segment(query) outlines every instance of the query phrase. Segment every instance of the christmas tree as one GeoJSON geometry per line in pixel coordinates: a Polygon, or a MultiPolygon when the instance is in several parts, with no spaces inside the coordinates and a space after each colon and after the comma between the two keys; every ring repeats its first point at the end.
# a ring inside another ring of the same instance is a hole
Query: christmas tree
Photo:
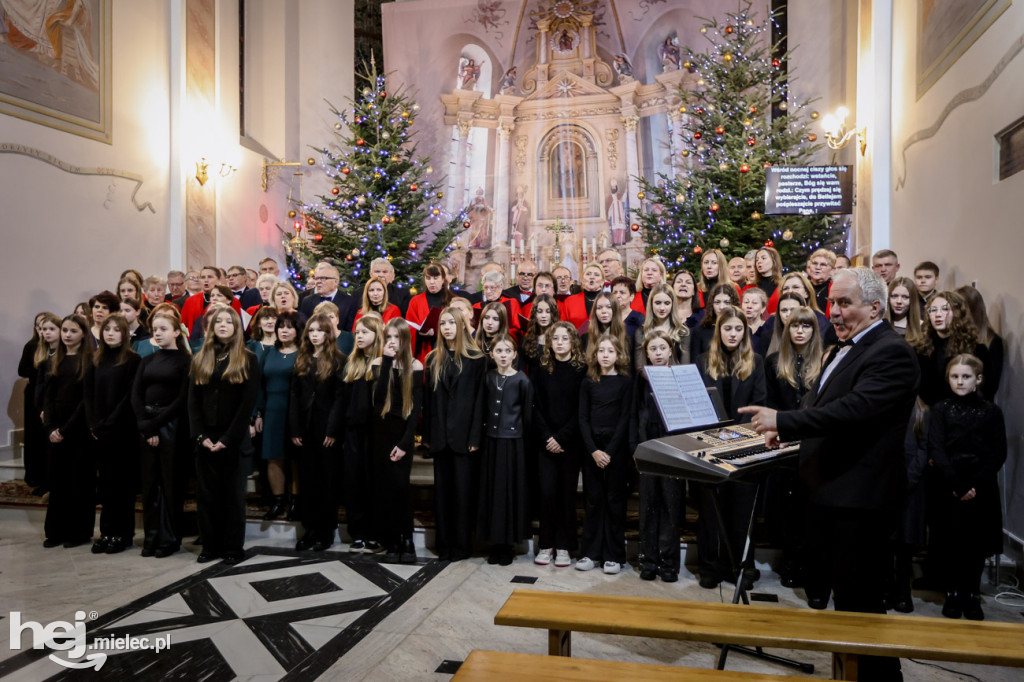
{"type": "Polygon", "coordinates": [[[808,112],[811,101],[789,102],[786,93],[793,76],[786,66],[791,53],[781,51],[778,44],[768,45],[775,17],[757,23],[749,1],[741,10],[728,14],[724,24],[710,19],[700,30],[711,46],[702,54],[684,47],[682,66],[696,76],[696,88],[679,90],[684,129],[682,153],[690,166],[674,178],[659,173],[653,182],[639,177],[641,208],[634,212],[637,225],[642,230],[650,253],[659,255],[669,267],[698,261],[703,250],[717,248],[734,258],[766,244],[777,248],[787,269],[802,269],[807,256],[818,247],[844,249],[844,230],[836,219],[819,216],[764,216],[765,168],[771,165],[809,165],[820,147],[808,121],[817,118],[817,112],[808,112]]]}
{"type": "Polygon", "coordinates": [[[400,288],[412,287],[421,276],[424,263],[442,259],[463,227],[464,216],[443,216],[442,193],[428,178],[433,172],[427,157],[417,158],[411,127],[420,108],[403,88],[389,89],[384,75],[378,73],[373,59],[368,70],[356,76],[365,83],[357,100],[350,100],[351,110],[331,109],[336,117],[334,145],[317,149],[321,157],[321,165],[333,182],[329,195],[317,196],[318,203],[305,206],[295,222],[296,233],[306,238],[289,240],[289,265],[296,264],[293,278],[305,283],[306,272],[318,261],[325,260],[337,265],[341,274],[340,289],[358,293],[369,275],[371,261],[381,257],[389,259],[396,273],[395,285],[400,288]]]}

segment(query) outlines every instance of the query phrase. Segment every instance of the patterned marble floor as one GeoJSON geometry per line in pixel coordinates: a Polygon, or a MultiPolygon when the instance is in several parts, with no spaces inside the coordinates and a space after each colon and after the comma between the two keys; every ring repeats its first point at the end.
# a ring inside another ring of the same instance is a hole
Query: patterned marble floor
{"type": "MultiPolygon", "coordinates": [[[[640,581],[631,567],[616,576],[537,566],[524,554],[510,567],[489,566],[481,558],[452,564],[437,562],[424,551],[419,565],[387,565],[367,556],[349,554],[343,544],[324,554],[296,554],[286,541],[255,541],[248,544],[246,561],[235,567],[195,563],[196,547],[163,560],[142,557],[135,551],[113,556],[91,554],[88,547],[42,549],[40,530],[31,521],[0,520],[0,619],[18,610],[23,618],[45,624],[57,620],[73,621],[76,610],[95,611],[97,618],[86,623],[88,641],[114,635],[171,636],[171,648],[165,652],[94,650],[109,655],[100,672],[63,669],[46,656],[50,652],[10,650],[9,628],[0,622],[0,680],[56,680],[85,678],[111,680],[445,680],[474,648],[540,653],[546,652],[546,632],[494,626],[493,615],[515,587],[647,596],[696,601],[730,600],[731,592],[701,589],[686,571],[675,584],[640,581]]],[[[580,634],[574,637],[574,656],[705,667],[713,667],[717,650],[706,644],[580,634]]],[[[1020,670],[943,663],[945,670],[912,661],[902,662],[907,681],[979,679],[996,682],[1020,680],[1020,670]]],[[[802,593],[782,587],[768,565],[761,565],[764,576],[754,590],[785,606],[804,608],[802,593]]],[[[728,669],[799,675],[793,671],[735,654],[729,657],[728,669]]],[[[815,666],[814,678],[828,677],[830,666],[828,655],[811,652],[779,652],[815,666]]],[[[1020,608],[1005,607],[985,598],[988,618],[1024,623],[1020,608]]],[[[915,594],[916,615],[937,616],[941,605],[936,594],[915,594]]]]}

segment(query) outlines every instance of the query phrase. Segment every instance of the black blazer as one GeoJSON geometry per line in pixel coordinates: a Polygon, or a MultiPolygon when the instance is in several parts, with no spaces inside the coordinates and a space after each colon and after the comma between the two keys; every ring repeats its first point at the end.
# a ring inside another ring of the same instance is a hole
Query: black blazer
{"type": "Polygon", "coordinates": [[[249,423],[257,397],[260,376],[256,356],[250,351],[246,351],[247,377],[242,383],[235,384],[224,380],[223,373],[227,365],[227,361],[218,362],[208,383],[202,385],[195,383],[194,377],[190,377],[188,397],[188,411],[192,438],[198,446],[202,439],[208,438],[215,443],[219,441],[230,448],[238,448],[246,436],[249,423]]]}
{"type": "MultiPolygon", "coordinates": [[[[336,290],[329,300],[338,307],[338,325],[340,330],[351,330],[354,325],[356,312],[360,309],[361,304],[355,297],[336,290]]],[[[306,296],[299,305],[299,312],[303,313],[308,318],[312,316],[314,310],[318,304],[326,299],[314,292],[306,296]]]]}
{"type": "Polygon", "coordinates": [[[521,297],[522,291],[518,285],[514,285],[502,291],[502,296],[513,299],[522,306],[533,300],[533,293],[531,292],[529,297],[524,300],[521,297]]]}
{"type": "Polygon", "coordinates": [[[483,399],[484,376],[487,370],[487,359],[483,357],[472,359],[463,357],[461,371],[450,360],[436,386],[432,377],[435,356],[431,356],[427,363],[423,422],[424,428],[424,440],[429,444],[432,454],[448,449],[461,454],[468,453],[470,447],[481,447],[483,420],[483,399]]]}
{"type": "Polygon", "coordinates": [[[252,287],[254,288],[248,288],[243,292],[239,298],[239,302],[243,310],[246,310],[251,307],[262,305],[263,301],[262,297],[258,288],[252,287]]]}
{"type": "Polygon", "coordinates": [[[765,372],[762,357],[754,353],[754,368],[750,376],[745,379],[740,379],[734,376],[720,376],[716,379],[712,379],[707,373],[708,361],[708,354],[706,353],[698,358],[697,365],[706,387],[716,387],[719,394],[722,398],[729,413],[728,417],[737,423],[745,423],[751,421],[752,415],[737,413],[738,408],[752,405],[763,406],[767,404],[767,392],[765,372]]]}
{"type": "Polygon", "coordinates": [[[343,429],[347,398],[349,394],[343,382],[344,364],[341,364],[336,372],[325,381],[318,378],[315,370],[305,375],[292,374],[290,386],[289,413],[289,426],[291,435],[303,438],[303,446],[321,446],[314,439],[322,441],[323,436],[339,438],[343,429]]]}
{"type": "MultiPolygon", "coordinates": [[[[916,356],[909,345],[884,320],[851,348],[823,386],[818,382],[807,397],[804,409],[778,413],[778,431],[781,442],[800,440],[800,477],[808,488],[811,502],[821,506],[874,510],[898,508],[902,505],[906,487],[904,437],[919,385],[920,373],[916,356]]],[[[833,358],[831,352],[823,367],[833,358]]]]}

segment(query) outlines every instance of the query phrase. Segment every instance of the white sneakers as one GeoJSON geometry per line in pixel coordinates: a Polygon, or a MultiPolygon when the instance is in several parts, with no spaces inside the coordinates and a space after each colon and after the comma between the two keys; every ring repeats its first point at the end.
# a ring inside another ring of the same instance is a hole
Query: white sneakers
{"type": "Polygon", "coordinates": [[[566,567],[570,566],[572,562],[568,550],[558,549],[556,553],[554,564],[557,567],[566,567]]]}
{"type": "Polygon", "coordinates": [[[588,557],[583,557],[576,561],[575,566],[576,570],[583,571],[589,571],[595,568],[595,564],[593,560],[588,557]]]}
{"type": "Polygon", "coordinates": [[[552,555],[553,549],[543,549],[535,556],[534,563],[538,565],[546,566],[550,564],[552,559],[552,555]]]}
{"type": "Polygon", "coordinates": [[[568,550],[564,549],[560,549],[556,550],[552,548],[542,549],[536,556],[534,560],[535,565],[547,566],[553,562],[555,567],[567,567],[573,564],[568,550]]]}
{"type": "Polygon", "coordinates": [[[603,565],[603,573],[610,575],[618,574],[621,569],[621,565],[617,562],[606,561],[603,565]]]}

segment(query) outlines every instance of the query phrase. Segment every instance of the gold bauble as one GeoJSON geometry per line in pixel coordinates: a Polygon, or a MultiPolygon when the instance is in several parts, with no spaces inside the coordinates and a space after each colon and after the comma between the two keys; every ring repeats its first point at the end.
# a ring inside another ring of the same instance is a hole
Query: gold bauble
{"type": "Polygon", "coordinates": [[[380,179],[382,177],[380,173],[379,172],[375,172],[373,176],[375,180],[376,179],[380,179]]]}
{"type": "Polygon", "coordinates": [[[705,85],[705,82],[703,78],[697,80],[696,85],[701,87],[705,85]]]}
{"type": "Polygon", "coordinates": [[[691,67],[691,62],[687,61],[684,61],[682,64],[683,68],[688,69],[691,67]]]}
{"type": "Polygon", "coordinates": [[[641,191],[637,194],[637,198],[641,200],[643,200],[645,197],[645,193],[641,191]]]}
{"type": "Polygon", "coordinates": [[[678,112],[679,110],[679,113],[683,114],[687,113],[688,109],[685,105],[679,107],[678,112]]]}
{"type": "Polygon", "coordinates": [[[810,119],[815,120],[819,118],[819,112],[817,111],[812,111],[810,114],[810,119]]]}
{"type": "Polygon", "coordinates": [[[727,62],[731,62],[733,60],[733,56],[731,53],[727,53],[723,55],[723,60],[727,62]]]}
{"type": "Polygon", "coordinates": [[[684,158],[689,156],[690,154],[689,150],[684,150],[686,149],[682,150],[681,154],[684,158]]]}
{"type": "Polygon", "coordinates": [[[751,219],[756,220],[760,220],[761,218],[761,214],[756,211],[751,214],[751,219]]]}
{"type": "Polygon", "coordinates": [[[680,193],[676,195],[675,199],[677,203],[680,203],[685,202],[686,198],[684,194],[680,193]]]}
{"type": "Polygon", "coordinates": [[[313,157],[309,157],[307,160],[307,164],[311,166],[315,165],[316,163],[315,159],[313,157]]]}
{"type": "Polygon", "coordinates": [[[727,170],[729,166],[728,165],[727,163],[723,162],[719,164],[719,169],[723,171],[727,170]]]}
{"type": "Polygon", "coordinates": [[[752,121],[750,119],[746,119],[743,121],[743,125],[746,127],[748,127],[752,125],[752,121]]]}
{"type": "Polygon", "coordinates": [[[295,210],[290,210],[287,215],[288,215],[289,218],[295,218],[297,214],[295,210]]]}
{"type": "Polygon", "coordinates": [[[788,229],[784,231],[782,235],[783,239],[787,241],[792,240],[793,236],[793,232],[792,231],[788,229]]]}
{"type": "Polygon", "coordinates": [[[702,26],[700,29],[700,33],[702,34],[706,34],[708,30],[708,27],[706,26],[702,26]]]}
{"type": "Polygon", "coordinates": [[[409,290],[410,294],[413,296],[417,295],[419,293],[417,288],[415,287],[410,287],[409,290]]]}

